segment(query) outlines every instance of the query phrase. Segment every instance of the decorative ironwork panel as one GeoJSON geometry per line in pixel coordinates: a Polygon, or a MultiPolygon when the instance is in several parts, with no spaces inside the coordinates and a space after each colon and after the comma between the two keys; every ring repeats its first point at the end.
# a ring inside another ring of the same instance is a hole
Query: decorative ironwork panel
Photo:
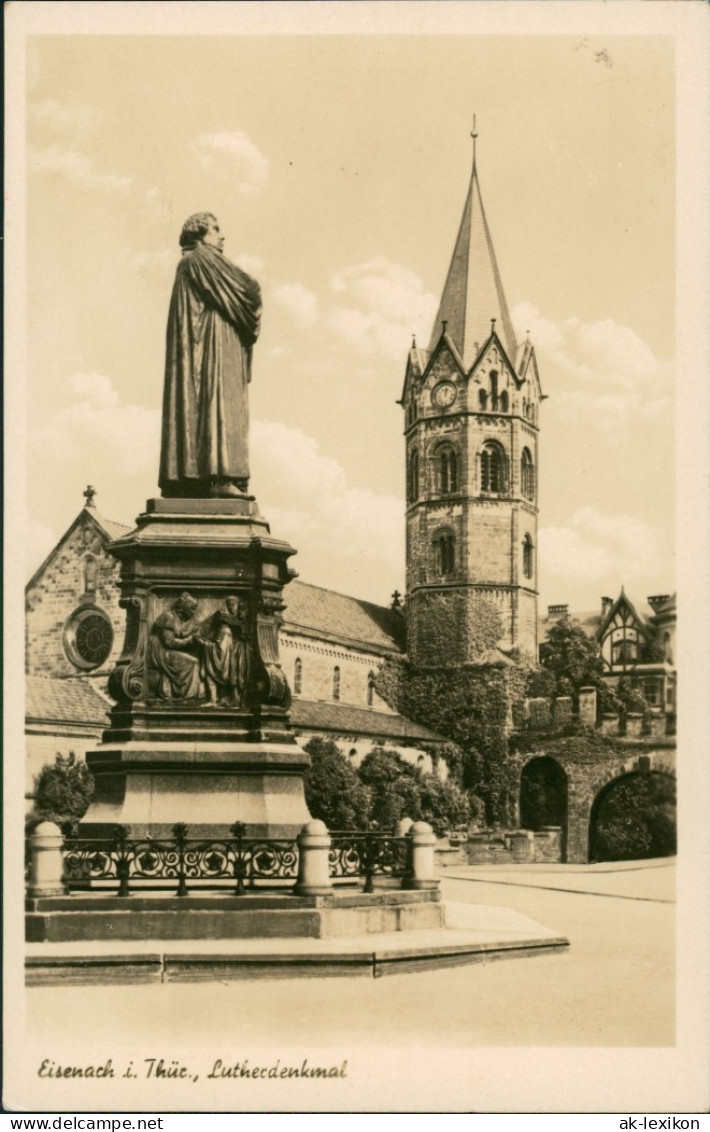
{"type": "Polygon", "coordinates": [[[337,832],[332,835],[332,843],[329,856],[329,868],[332,879],[365,878],[365,891],[372,891],[374,875],[379,875],[402,879],[409,871],[409,844],[406,838],[367,832],[361,833],[341,833],[337,832]]]}

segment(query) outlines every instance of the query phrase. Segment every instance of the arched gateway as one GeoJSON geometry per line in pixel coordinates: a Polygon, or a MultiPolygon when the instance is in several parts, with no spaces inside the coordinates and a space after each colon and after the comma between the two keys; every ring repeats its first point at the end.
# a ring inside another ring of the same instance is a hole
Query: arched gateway
{"type": "Polygon", "coordinates": [[[566,834],[568,814],[568,788],[567,775],[561,765],[553,758],[546,756],[532,758],[522,769],[520,787],[520,819],[523,828],[538,832],[547,827],[555,827],[561,829],[561,861],[566,860],[566,834]]]}
{"type": "Polygon", "coordinates": [[[668,856],[676,854],[676,793],[674,776],[665,772],[639,770],[613,779],[599,791],[592,806],[589,825],[589,862],[641,859],[668,856]]]}

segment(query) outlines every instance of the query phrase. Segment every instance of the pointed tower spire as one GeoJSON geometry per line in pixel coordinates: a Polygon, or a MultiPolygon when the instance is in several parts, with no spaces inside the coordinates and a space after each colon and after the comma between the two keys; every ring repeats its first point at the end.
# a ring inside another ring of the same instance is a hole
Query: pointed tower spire
{"type": "Polygon", "coordinates": [[[498,336],[513,365],[516,354],[516,341],[481,197],[476,162],[476,125],[474,117],[471,135],[473,142],[473,159],[470,183],[457,238],[429,348],[432,352],[440,339],[442,321],[447,323],[449,336],[459,352],[467,371],[472,365],[476,356],[475,342],[483,345],[490,335],[491,320],[495,320],[498,336]]]}

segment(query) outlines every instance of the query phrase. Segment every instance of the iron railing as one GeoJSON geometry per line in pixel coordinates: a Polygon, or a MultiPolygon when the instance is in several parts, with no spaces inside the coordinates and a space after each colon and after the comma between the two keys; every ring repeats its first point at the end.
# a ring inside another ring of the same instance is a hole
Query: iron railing
{"type": "Polygon", "coordinates": [[[332,833],[332,842],[329,855],[330,876],[334,881],[365,877],[364,892],[373,892],[375,875],[402,879],[410,870],[410,846],[407,838],[372,832],[351,832],[337,831],[332,833]]]}
{"type": "Polygon", "coordinates": [[[231,838],[208,840],[188,837],[188,827],[181,823],[173,826],[173,839],[132,839],[129,826],[117,826],[111,839],[66,838],[64,855],[64,879],[69,889],[110,888],[115,884],[118,896],[128,896],[132,888],[175,888],[176,896],[185,896],[188,892],[211,887],[229,887],[239,896],[247,889],[276,882],[294,882],[297,876],[298,848],[295,840],[244,837],[246,825],[237,822],[230,828],[231,838]]]}

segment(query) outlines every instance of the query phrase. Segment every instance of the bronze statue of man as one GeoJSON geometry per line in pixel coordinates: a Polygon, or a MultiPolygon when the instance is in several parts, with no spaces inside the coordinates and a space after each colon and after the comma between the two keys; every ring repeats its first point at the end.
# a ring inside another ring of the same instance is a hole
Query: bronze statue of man
{"type": "Polygon", "coordinates": [[[187,219],[181,233],[182,259],[178,265],[169,310],[163,406],[159,484],[163,497],[229,497],[242,495],[248,488],[248,386],[251,376],[252,347],[258,335],[261,309],[259,284],[223,256],[224,238],[212,213],[196,213],[187,219]]]}

